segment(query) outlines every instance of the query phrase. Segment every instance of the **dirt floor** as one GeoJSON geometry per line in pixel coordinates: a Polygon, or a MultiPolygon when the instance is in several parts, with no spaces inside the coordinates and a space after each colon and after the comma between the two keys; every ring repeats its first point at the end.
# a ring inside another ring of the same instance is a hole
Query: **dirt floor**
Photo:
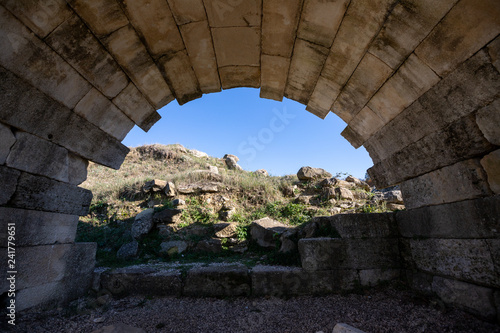
{"type": "Polygon", "coordinates": [[[287,299],[265,298],[240,298],[228,299],[172,297],[162,298],[129,297],[121,299],[100,300],[102,305],[98,305],[95,299],[83,299],[73,303],[68,307],[42,311],[34,309],[18,314],[18,323],[13,331],[34,333],[39,332],[90,332],[108,325],[120,323],[142,328],[147,332],[314,332],[332,332],[334,326],[340,322],[349,324],[366,332],[462,332],[487,333],[500,332],[500,326],[486,322],[459,310],[444,307],[440,302],[427,299],[409,291],[387,287],[382,289],[347,295],[331,295],[318,297],[308,296],[287,299]]]}

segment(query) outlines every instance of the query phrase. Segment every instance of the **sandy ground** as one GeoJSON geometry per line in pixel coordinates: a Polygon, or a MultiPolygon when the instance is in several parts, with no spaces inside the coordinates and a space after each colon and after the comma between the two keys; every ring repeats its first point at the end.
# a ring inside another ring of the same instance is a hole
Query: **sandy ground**
{"type": "Polygon", "coordinates": [[[362,294],[296,297],[288,299],[264,298],[240,298],[228,299],[172,297],[160,298],[129,297],[121,299],[109,300],[104,306],[89,306],[93,300],[81,300],[66,308],[41,311],[34,309],[18,314],[18,324],[12,332],[45,332],[49,333],[66,332],[91,332],[99,328],[116,323],[122,323],[142,328],[147,332],[303,332],[332,332],[334,326],[341,321],[368,332],[464,332],[487,333],[500,332],[500,326],[485,322],[460,310],[447,308],[436,301],[425,299],[409,291],[400,291],[388,286],[386,289],[366,291],[362,294]]]}

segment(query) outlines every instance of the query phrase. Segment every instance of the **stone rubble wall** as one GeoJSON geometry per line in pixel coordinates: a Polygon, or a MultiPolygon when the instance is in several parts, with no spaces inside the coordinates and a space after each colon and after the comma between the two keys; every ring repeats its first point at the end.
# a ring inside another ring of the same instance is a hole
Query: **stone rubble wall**
{"type": "MultiPolygon", "coordinates": [[[[478,303],[498,305],[498,270],[497,231],[476,230],[479,236],[456,235],[440,223],[455,215],[455,208],[464,212],[463,228],[472,230],[483,223],[478,212],[496,204],[500,192],[499,107],[500,6],[497,0],[458,0],[405,2],[390,0],[365,1],[277,0],[214,1],[206,0],[152,0],[147,3],[135,0],[1,0],[0,5],[0,224],[3,229],[15,216],[19,234],[19,262],[48,261],[52,266],[20,276],[18,297],[25,308],[53,299],[67,299],[83,293],[94,261],[95,245],[73,243],[77,216],[87,214],[92,194],[78,187],[85,179],[88,160],[116,169],[120,167],[129,149],[120,143],[135,124],[147,132],[161,117],[156,111],[175,99],[182,105],[205,94],[236,87],[260,87],[262,97],[281,101],[284,96],[306,105],[306,110],[323,119],[332,111],[348,124],[342,135],[356,147],[364,145],[375,162],[370,175],[379,188],[400,183],[409,212],[398,214],[418,225],[440,230],[440,236],[415,236],[409,231],[397,245],[407,262],[428,287],[452,303],[460,303],[456,296],[468,286],[477,286],[478,303]],[[436,261],[445,255],[456,256],[456,262],[436,261]],[[429,247],[443,255],[434,257],[429,247]],[[475,212],[466,212],[464,207],[473,207],[475,212]]],[[[381,259],[393,259],[395,245],[379,244],[384,237],[342,239],[340,246],[350,250],[341,255],[354,258],[361,250],[355,247],[363,242],[385,253],[381,259]]],[[[382,269],[398,270],[404,267],[392,262],[382,269]]],[[[486,221],[496,221],[493,214],[486,221]]]]}

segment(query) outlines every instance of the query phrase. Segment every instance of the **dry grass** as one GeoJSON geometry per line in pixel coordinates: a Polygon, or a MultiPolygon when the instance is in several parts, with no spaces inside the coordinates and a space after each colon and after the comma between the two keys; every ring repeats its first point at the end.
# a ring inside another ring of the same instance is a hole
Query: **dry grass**
{"type": "Polygon", "coordinates": [[[89,165],[88,180],[81,185],[94,193],[93,203],[104,202],[110,203],[125,199],[132,199],[134,193],[140,192],[142,185],[149,180],[158,179],[174,182],[176,185],[193,183],[206,180],[206,175],[192,172],[196,170],[208,170],[209,165],[218,167],[219,172],[223,179],[222,184],[232,191],[248,194],[256,193],[262,196],[264,200],[275,201],[283,198],[280,188],[285,185],[290,185],[297,180],[295,176],[275,177],[264,177],[251,172],[232,170],[228,170],[223,160],[214,157],[202,158],[195,157],[180,145],[170,145],[166,146],[156,144],[131,149],[120,170],[114,170],[95,164],[89,165]]]}

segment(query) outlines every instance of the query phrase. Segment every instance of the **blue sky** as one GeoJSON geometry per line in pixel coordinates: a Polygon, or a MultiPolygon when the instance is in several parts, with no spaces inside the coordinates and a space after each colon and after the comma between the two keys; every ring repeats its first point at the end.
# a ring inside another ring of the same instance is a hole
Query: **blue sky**
{"type": "Polygon", "coordinates": [[[324,168],[334,175],[339,172],[346,172],[358,178],[364,178],[367,169],[373,165],[371,159],[364,148],[354,149],[340,134],[346,125],[339,117],[331,113],[323,120],[307,112],[304,105],[285,98],[280,102],[259,98],[259,89],[239,88],[206,95],[180,107],[175,100],[158,111],[163,118],[151,128],[147,134],[136,126],[128,135],[123,142],[126,146],[135,147],[146,144],[158,143],[165,144],[179,143],[190,149],[197,149],[215,157],[221,157],[227,153],[237,155],[240,159],[239,164],[246,170],[266,169],[272,175],[294,174],[303,166],[308,166],[324,168]]]}

